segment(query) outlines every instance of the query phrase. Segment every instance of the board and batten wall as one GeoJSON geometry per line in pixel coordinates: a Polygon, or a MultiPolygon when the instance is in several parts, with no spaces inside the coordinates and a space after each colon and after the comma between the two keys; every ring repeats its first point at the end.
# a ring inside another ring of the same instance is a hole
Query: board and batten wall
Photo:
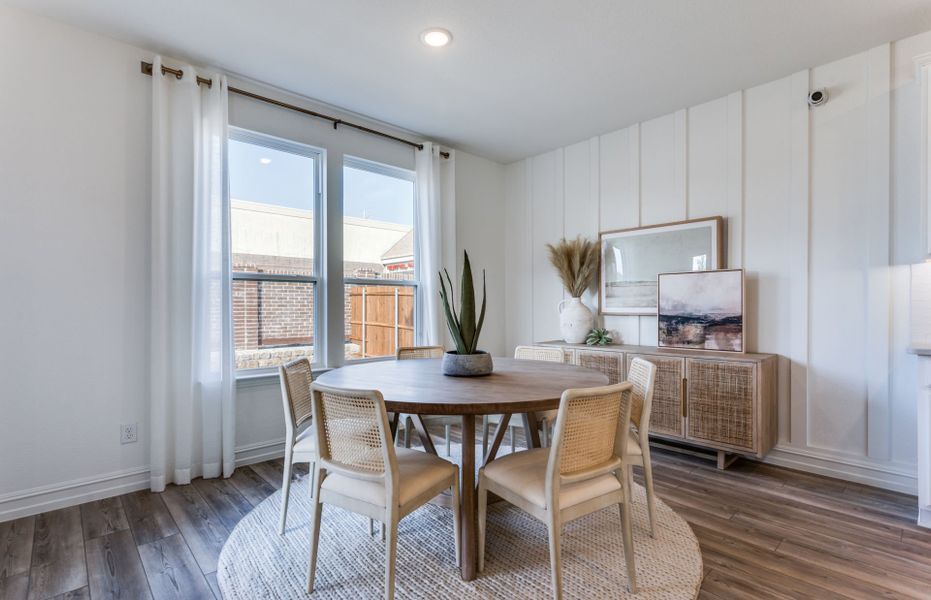
{"type": "MultiPolygon", "coordinates": [[[[779,444],[767,459],[773,463],[914,493],[916,455],[914,358],[907,354],[909,265],[923,260],[920,200],[920,90],[912,57],[931,50],[931,32],[889,44],[508,165],[506,174],[507,222],[507,349],[519,344],[560,338],[556,305],[566,295],[547,259],[544,243],[581,234],[593,239],[605,231],[720,215],[726,219],[726,267],[746,269],[746,349],[780,355],[779,444]],[[806,99],[809,88],[829,90],[828,103],[809,110],[806,99]]],[[[656,316],[606,316],[598,318],[623,343],[656,345],[656,316]]],[[[596,309],[597,297],[589,293],[585,303],[596,309]]]]}

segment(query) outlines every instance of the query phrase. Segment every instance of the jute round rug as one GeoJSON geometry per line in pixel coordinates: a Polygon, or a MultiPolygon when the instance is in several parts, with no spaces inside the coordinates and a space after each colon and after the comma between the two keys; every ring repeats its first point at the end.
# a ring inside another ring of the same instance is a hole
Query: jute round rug
{"type": "MultiPolygon", "coordinates": [[[[369,537],[367,519],[331,506],[324,507],[314,595],[308,596],[305,586],[309,545],[310,492],[306,481],[292,483],[287,529],[284,537],[277,534],[281,492],[273,494],[240,521],[223,547],[216,576],[225,600],[313,598],[351,600],[383,597],[384,545],[379,535],[369,537]]],[[[511,505],[501,502],[489,506],[485,570],[475,581],[462,582],[455,564],[451,510],[427,504],[400,522],[397,561],[396,596],[403,599],[468,598],[538,599],[552,597],[546,526],[511,505]]],[[[569,598],[635,598],[641,600],[693,600],[697,595],[704,574],[698,541],[686,522],[658,498],[656,538],[649,537],[645,490],[635,485],[632,510],[638,587],[636,596],[628,593],[620,517],[616,508],[606,509],[564,525],[562,544],[564,597],[569,598]]]]}

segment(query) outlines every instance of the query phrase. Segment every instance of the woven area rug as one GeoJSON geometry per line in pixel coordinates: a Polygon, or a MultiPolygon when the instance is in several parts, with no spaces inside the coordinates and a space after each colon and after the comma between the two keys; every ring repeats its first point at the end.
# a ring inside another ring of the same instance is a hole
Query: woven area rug
{"type": "MultiPolygon", "coordinates": [[[[368,520],[330,505],[324,508],[314,595],[308,596],[305,590],[308,551],[310,498],[306,480],[292,484],[288,526],[284,537],[277,534],[281,495],[276,492],[241,520],[225,544],[219,560],[218,582],[225,600],[310,598],[351,600],[383,597],[384,545],[379,536],[368,536],[368,520]]],[[[552,597],[546,526],[511,505],[501,502],[489,506],[485,571],[473,582],[462,582],[455,564],[451,510],[427,504],[400,522],[395,596],[400,599],[471,598],[534,599],[552,597]]],[[[692,600],[697,596],[703,572],[699,543],[687,523],[662,501],[657,500],[657,537],[649,537],[645,490],[635,485],[632,510],[638,587],[636,596],[628,593],[620,518],[617,509],[606,509],[565,525],[562,540],[563,580],[565,598],[635,598],[641,600],[692,600]]]]}

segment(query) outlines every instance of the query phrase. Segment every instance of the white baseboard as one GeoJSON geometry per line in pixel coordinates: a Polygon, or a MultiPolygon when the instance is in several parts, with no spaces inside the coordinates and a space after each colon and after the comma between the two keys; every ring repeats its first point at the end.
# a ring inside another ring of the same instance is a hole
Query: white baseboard
{"type": "MultiPolygon", "coordinates": [[[[0,522],[6,521],[128,493],[150,488],[150,469],[146,466],[63,482],[0,495],[0,522]]],[[[284,456],[284,438],[243,446],[236,449],[236,468],[284,456]]]]}
{"type": "Polygon", "coordinates": [[[931,507],[919,507],[919,514],[917,524],[922,527],[931,528],[931,507]]]}
{"type": "Polygon", "coordinates": [[[150,483],[148,466],[131,469],[78,479],[29,489],[0,496],[0,522],[58,509],[148,488],[150,483]]]}
{"type": "Polygon", "coordinates": [[[237,468],[248,465],[275,459],[279,458],[284,456],[284,447],[285,439],[279,439],[242,446],[236,449],[236,460],[235,464],[237,468]]]}
{"type": "Polygon", "coordinates": [[[836,478],[913,495],[917,495],[917,476],[913,465],[878,462],[858,457],[832,453],[808,448],[804,449],[786,446],[777,446],[766,457],[763,462],[775,465],[836,478]]]}

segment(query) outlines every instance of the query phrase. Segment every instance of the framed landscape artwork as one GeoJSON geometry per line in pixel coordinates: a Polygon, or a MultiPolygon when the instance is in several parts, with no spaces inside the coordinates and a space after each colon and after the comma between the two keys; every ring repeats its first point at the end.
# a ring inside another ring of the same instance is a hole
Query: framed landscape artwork
{"type": "Polygon", "coordinates": [[[599,307],[602,315],[657,315],[657,277],[658,273],[719,269],[723,267],[723,219],[719,217],[708,218],[600,233],[601,263],[599,290],[599,307]]]}
{"type": "Polygon", "coordinates": [[[744,352],[744,273],[742,269],[697,272],[663,273],[658,275],[658,343],[659,347],[734,352],[744,352]]]}

